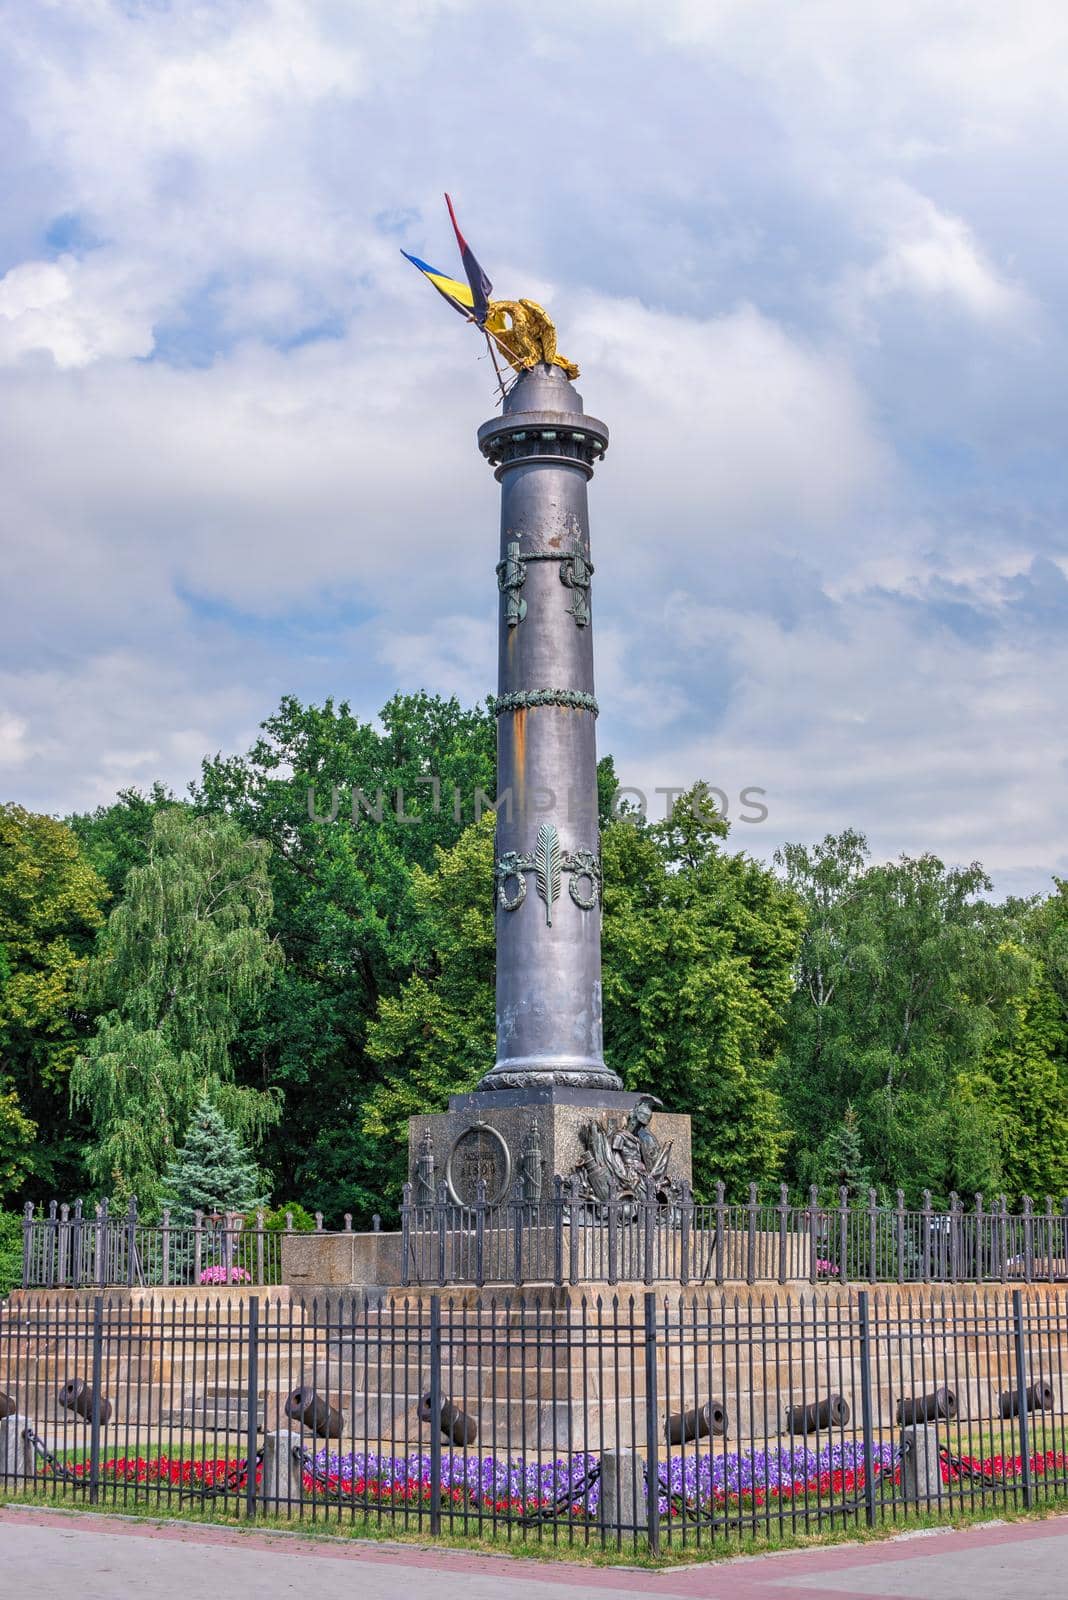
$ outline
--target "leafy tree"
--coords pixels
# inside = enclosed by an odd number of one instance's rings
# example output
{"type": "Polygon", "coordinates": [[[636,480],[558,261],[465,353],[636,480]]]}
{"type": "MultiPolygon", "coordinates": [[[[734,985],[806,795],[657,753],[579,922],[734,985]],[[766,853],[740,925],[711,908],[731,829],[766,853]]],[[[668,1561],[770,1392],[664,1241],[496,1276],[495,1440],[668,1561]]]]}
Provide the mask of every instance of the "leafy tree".
{"type": "Polygon", "coordinates": [[[13,1088],[0,1093],[0,1204],[10,1199],[18,1192],[24,1180],[33,1169],[33,1143],[37,1130],[36,1124],[24,1115],[19,1104],[18,1097],[13,1088]]]}
{"type": "Polygon", "coordinates": [[[67,819],[68,825],[80,843],[87,859],[106,884],[113,899],[121,898],[130,870],[147,862],[154,820],[160,809],[182,803],[162,784],[156,783],[147,794],[133,787],[121,790],[112,805],[98,807],[90,813],[74,814],[67,819]]]}
{"type": "Polygon", "coordinates": [[[15,1190],[26,1176],[35,1195],[74,1191],[82,1176],[81,1151],[85,1128],[67,1114],[68,1076],[91,1022],[80,996],[80,982],[107,896],[105,884],[88,862],[71,830],[53,818],[32,813],[17,805],[0,807],[0,1097],[0,1184],[15,1190]],[[31,1145],[33,1125],[41,1130],[40,1140],[31,1145]]]}
{"type": "Polygon", "coordinates": [[[692,1115],[694,1192],[707,1196],[718,1178],[737,1196],[749,1182],[775,1178],[790,1134],[772,1079],[790,998],[803,918],[797,898],[766,868],[743,853],[728,853],[720,846],[729,829],[700,784],[677,802],[668,821],[645,827],[621,819],[603,834],[604,906],[603,951],[606,1055],[629,1088],[654,1090],[672,1110],[692,1115]]]}
{"type": "Polygon", "coordinates": [[[263,1203],[263,1179],[240,1139],[205,1092],[201,1096],[191,1116],[182,1145],[170,1159],[163,1175],[160,1198],[171,1210],[172,1219],[177,1226],[191,1226],[197,1209],[206,1214],[214,1212],[248,1212],[263,1203]]]}
{"type": "Polygon", "coordinates": [[[1064,1016],[1055,990],[1039,963],[1035,964],[1031,983],[1008,1003],[999,1033],[984,1056],[978,1081],[996,1120],[1002,1188],[1018,1203],[1025,1193],[1040,1203],[1047,1194],[1060,1198],[1068,1193],[1068,1073],[1062,1063],[1065,1040],[1064,1016]]]}
{"type": "Polygon", "coordinates": [[[412,890],[420,925],[414,972],[396,994],[383,996],[368,1035],[367,1055],[383,1069],[383,1078],[364,1102],[363,1126],[375,1152],[374,1182],[385,1203],[398,1202],[407,1167],[408,1117],[430,1109],[445,1109],[449,1095],[474,1088],[493,1063],[495,1052],[495,967],[493,882],[494,820],[489,815],[470,827],[449,851],[438,849],[435,872],[414,868],[412,890]]]}
{"type": "Polygon", "coordinates": [[[21,1284],[23,1265],[23,1242],[22,1219],[18,1213],[0,1211],[0,1301],[21,1284]]]}
{"type": "Polygon", "coordinates": [[[156,1200],[161,1173],[204,1090],[209,1092],[232,1123],[243,1132],[259,1131],[278,1115],[274,1096],[234,1084],[229,1051],[244,1016],[257,1007],[275,976],[281,953],[267,933],[273,903],[266,865],[267,847],[226,819],[197,817],[183,808],[164,808],[154,816],[146,863],[129,871],[123,901],[112,911],[87,972],[86,992],[102,1011],[95,1035],[73,1069],[71,1083],[74,1099],[89,1107],[95,1138],[87,1159],[94,1182],[121,1197],[135,1192],[145,1206],[156,1200]]]}
{"type": "Polygon", "coordinates": [[[420,694],[393,698],[382,711],[379,726],[359,720],[345,703],[309,707],[288,696],[246,756],[206,761],[194,802],[205,811],[227,814],[273,846],[269,864],[274,902],[274,925],[287,961],[279,981],[234,1048],[240,1082],[266,1082],[285,1093],[285,1119],[261,1155],[275,1176],[275,1189],[297,1194],[336,1221],[347,1210],[364,1220],[381,1208],[380,1151],[363,1128],[362,1105],[381,1074],[366,1050],[367,1030],[383,998],[396,993],[425,943],[416,873],[433,871],[437,851],[454,845],[473,816],[476,791],[494,792],[495,719],[485,710],[463,710],[456,701],[420,694]],[[397,816],[397,789],[403,790],[403,817],[397,816]],[[439,784],[440,804],[434,810],[434,778],[439,784]],[[357,791],[376,814],[369,815],[357,791]]]}
{"type": "Polygon", "coordinates": [[[1011,998],[1027,978],[1028,960],[1005,941],[1003,913],[978,897],[991,887],[979,864],[951,869],[931,855],[871,866],[864,836],[848,831],[813,847],[789,845],[776,857],[788,884],[802,900],[808,913],[779,1084],[797,1137],[790,1164],[794,1179],[804,1179],[829,1124],[841,1121],[848,1104],[856,1107],[863,1157],[877,1183],[903,1186],[914,1201],[925,1186],[944,1202],[950,1190],[995,1189],[1000,1178],[997,1114],[975,1077],[1011,998]]]}
{"type": "MultiPolygon", "coordinates": [[[[602,836],[605,901],[603,956],[606,1057],[631,1088],[654,1089],[671,1108],[694,1117],[694,1170],[699,1192],[721,1175],[735,1193],[750,1180],[775,1175],[787,1135],[768,1079],[789,998],[801,919],[798,904],[767,870],[742,855],[727,855],[718,846],[727,826],[692,794],[679,801],[669,822],[650,827],[629,820],[609,823],[602,836]]],[[[414,889],[424,925],[414,973],[397,995],[383,998],[367,1049],[383,1070],[383,1082],[367,1098],[363,1122],[387,1166],[381,1180],[392,1198],[404,1178],[408,1115],[445,1106],[449,1094],[471,1088],[492,1063],[494,1050],[493,837],[488,820],[439,856],[437,873],[417,876],[414,889]]]]}

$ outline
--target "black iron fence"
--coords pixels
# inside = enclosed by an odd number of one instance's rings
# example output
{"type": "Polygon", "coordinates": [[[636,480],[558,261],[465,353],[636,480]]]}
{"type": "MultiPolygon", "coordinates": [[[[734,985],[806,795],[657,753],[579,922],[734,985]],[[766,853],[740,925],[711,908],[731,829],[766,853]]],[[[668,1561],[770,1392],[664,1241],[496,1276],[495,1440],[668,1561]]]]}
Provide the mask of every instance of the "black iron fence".
{"type": "Polygon", "coordinates": [[[865,1282],[869,1283],[1054,1282],[1068,1280],[1068,1200],[1056,1205],[1049,1196],[1040,1211],[1025,1197],[1021,1212],[1009,1212],[1005,1195],[989,1206],[979,1194],[968,1212],[954,1194],[948,1211],[934,1210],[928,1192],[920,1209],[907,1209],[900,1189],[891,1207],[879,1202],[875,1189],[860,1203],[842,1188],[837,1204],[827,1205],[813,1186],[804,1205],[792,1202],[784,1185],[775,1203],[760,1201],[754,1184],[745,1204],[728,1204],[720,1183],[713,1203],[696,1203],[685,1186],[675,1204],[660,1205],[653,1194],[640,1201],[597,1202],[581,1196],[577,1180],[557,1180],[545,1200],[489,1205],[483,1189],[475,1205],[457,1205],[443,1183],[433,1204],[416,1204],[407,1185],[401,1205],[402,1284],[427,1286],[674,1282],[680,1285],[734,1282],[865,1282]]]}
{"type": "MultiPolygon", "coordinates": [[[[268,1227],[262,1210],[248,1219],[235,1212],[207,1214],[198,1210],[189,1224],[176,1224],[165,1207],[158,1223],[145,1223],[139,1215],[135,1198],[124,1213],[113,1214],[106,1199],[87,1216],[80,1201],[72,1205],[51,1203],[45,1212],[36,1212],[31,1202],[23,1210],[23,1288],[158,1287],[249,1285],[266,1286],[281,1282],[281,1246],[284,1233],[293,1231],[293,1214],[286,1213],[283,1228],[268,1227]]],[[[316,1214],[316,1228],[322,1232],[322,1215],[316,1214]]],[[[346,1226],[351,1231],[351,1217],[346,1217],[346,1226]]]]}
{"type": "Polygon", "coordinates": [[[225,1518],[285,1514],[315,1523],[594,1545],[721,1545],[735,1540],[907,1522],[913,1513],[1027,1508],[1068,1493],[1068,1302],[1050,1291],[993,1288],[954,1292],[861,1290],[852,1297],[798,1290],[757,1298],[700,1290],[560,1303],[560,1296],[394,1301],[370,1312],[357,1297],[300,1305],[250,1294],[234,1297],[15,1295],[3,1309],[0,1334],[0,1490],[63,1502],[183,1512],[209,1507],[225,1518]]]}

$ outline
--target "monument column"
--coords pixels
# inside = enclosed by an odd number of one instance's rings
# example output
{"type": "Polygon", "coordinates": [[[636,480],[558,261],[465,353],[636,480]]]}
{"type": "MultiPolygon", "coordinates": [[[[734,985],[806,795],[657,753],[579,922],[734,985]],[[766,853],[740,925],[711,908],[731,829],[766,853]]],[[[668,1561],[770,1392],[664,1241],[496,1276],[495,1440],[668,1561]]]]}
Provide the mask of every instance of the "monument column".
{"type": "Polygon", "coordinates": [[[587,484],[609,441],[605,424],[583,413],[581,397],[558,366],[541,365],[521,372],[505,400],[502,414],[481,426],[478,443],[501,485],[499,648],[497,716],[496,947],[496,1060],[481,1089],[527,1089],[541,1086],[618,1090],[622,1083],[603,1060],[600,952],[601,888],[597,796],[590,553],[587,484]]]}

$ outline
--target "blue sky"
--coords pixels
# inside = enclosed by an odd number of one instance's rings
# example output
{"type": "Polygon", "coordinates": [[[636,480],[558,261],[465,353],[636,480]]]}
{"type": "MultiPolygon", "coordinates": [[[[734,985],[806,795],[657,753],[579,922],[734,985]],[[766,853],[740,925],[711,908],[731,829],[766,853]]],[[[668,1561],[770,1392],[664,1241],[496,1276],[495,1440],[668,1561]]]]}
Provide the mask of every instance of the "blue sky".
{"type": "Polygon", "coordinates": [[[0,492],[6,581],[0,603],[0,772],[3,797],[62,813],[159,777],[182,790],[206,752],[242,749],[284,692],[345,698],[371,716],[395,689],[429,688],[475,700],[494,687],[496,488],[473,443],[494,398],[478,343],[400,258],[398,246],[451,266],[445,187],[500,294],[529,294],[551,307],[589,409],[611,425],[613,446],[592,487],[600,738],[626,782],[651,789],[705,778],[734,796],[748,784],[767,789],[768,821],[733,833],[757,854],[849,825],[866,830],[878,855],[932,849],[951,861],[983,860],[1000,892],[1040,890],[1065,872],[1068,549],[1065,478],[1068,9],[1053,3],[725,0],[518,5],[432,0],[390,5],[286,0],[192,4],[9,5],[0,44],[0,492]]]}

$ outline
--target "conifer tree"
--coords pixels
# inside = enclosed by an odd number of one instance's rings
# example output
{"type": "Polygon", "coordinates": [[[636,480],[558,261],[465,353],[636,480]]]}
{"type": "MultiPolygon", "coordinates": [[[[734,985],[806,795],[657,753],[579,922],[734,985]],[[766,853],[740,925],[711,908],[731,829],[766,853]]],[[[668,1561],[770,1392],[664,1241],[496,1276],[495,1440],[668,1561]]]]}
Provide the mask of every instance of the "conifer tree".
{"type": "Polygon", "coordinates": [[[196,1106],[182,1144],[167,1166],[162,1182],[162,1200],[170,1207],[172,1221],[179,1226],[190,1226],[196,1212],[247,1212],[264,1203],[262,1177],[238,1136],[228,1125],[208,1094],[204,1092],[196,1106]]]}
{"type": "Polygon", "coordinates": [[[254,1014],[275,975],[282,954],[269,932],[273,903],[266,865],[268,846],[247,837],[230,819],[199,817],[180,805],[161,809],[154,818],[145,863],[128,872],[123,900],[111,912],[87,971],[86,994],[102,1011],[95,1035],[71,1072],[72,1096],[89,1108],[95,1139],[86,1156],[91,1176],[100,1187],[120,1199],[134,1193],[146,1212],[157,1201],[161,1174],[204,1091],[242,1134],[258,1137],[279,1112],[273,1095],[235,1084],[230,1048],[244,1019],[254,1014]]]}
{"type": "Polygon", "coordinates": [[[816,1159],[819,1179],[837,1190],[846,1187],[852,1199],[864,1195],[871,1184],[871,1173],[863,1158],[859,1121],[855,1108],[850,1102],[846,1107],[841,1121],[828,1135],[819,1148],[816,1159]]]}

